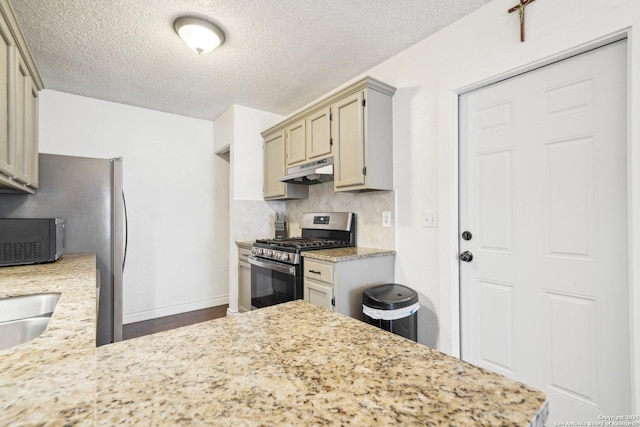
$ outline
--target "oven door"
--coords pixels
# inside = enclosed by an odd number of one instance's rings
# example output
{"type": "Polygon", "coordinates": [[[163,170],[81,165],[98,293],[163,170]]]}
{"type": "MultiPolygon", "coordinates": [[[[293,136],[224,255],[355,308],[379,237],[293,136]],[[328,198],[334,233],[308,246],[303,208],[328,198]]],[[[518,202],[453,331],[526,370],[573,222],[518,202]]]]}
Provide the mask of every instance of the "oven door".
{"type": "Polygon", "coordinates": [[[252,309],[256,309],[302,298],[302,285],[301,270],[299,265],[292,265],[259,258],[252,256],[247,259],[251,265],[251,303],[252,309]]]}

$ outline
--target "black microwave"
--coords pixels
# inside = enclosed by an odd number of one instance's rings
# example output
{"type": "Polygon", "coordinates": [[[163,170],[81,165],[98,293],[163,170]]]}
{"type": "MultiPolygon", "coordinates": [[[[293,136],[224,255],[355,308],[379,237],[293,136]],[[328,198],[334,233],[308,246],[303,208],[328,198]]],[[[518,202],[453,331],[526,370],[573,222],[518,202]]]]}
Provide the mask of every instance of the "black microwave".
{"type": "Polygon", "coordinates": [[[10,266],[53,262],[60,258],[64,252],[65,246],[65,224],[63,218],[22,218],[8,219],[0,219],[0,266],[10,266]]]}

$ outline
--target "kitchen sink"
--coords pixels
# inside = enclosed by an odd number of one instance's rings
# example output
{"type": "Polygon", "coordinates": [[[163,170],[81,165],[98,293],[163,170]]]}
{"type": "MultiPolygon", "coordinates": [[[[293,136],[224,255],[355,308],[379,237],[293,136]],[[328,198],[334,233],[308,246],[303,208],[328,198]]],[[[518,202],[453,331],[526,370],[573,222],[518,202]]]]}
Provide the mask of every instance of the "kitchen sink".
{"type": "Polygon", "coordinates": [[[46,330],[49,320],[60,297],[60,293],[42,293],[3,298],[0,298],[0,350],[9,348],[29,341],[39,336],[46,330]]]}
{"type": "Polygon", "coordinates": [[[60,296],[60,293],[41,293],[4,298],[0,298],[0,322],[5,322],[41,316],[51,316],[60,296]]]}
{"type": "Polygon", "coordinates": [[[0,350],[9,348],[19,344],[25,343],[41,335],[46,330],[50,317],[32,317],[18,320],[3,322],[0,323],[0,350]]]}

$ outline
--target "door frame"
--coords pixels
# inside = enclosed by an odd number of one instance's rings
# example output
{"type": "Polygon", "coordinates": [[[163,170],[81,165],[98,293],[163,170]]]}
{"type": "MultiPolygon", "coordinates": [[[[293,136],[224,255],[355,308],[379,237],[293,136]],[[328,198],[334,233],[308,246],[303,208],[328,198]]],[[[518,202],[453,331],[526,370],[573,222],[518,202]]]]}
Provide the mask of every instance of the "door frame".
{"type": "Polygon", "coordinates": [[[640,306],[640,262],[632,263],[635,254],[640,254],[640,121],[632,121],[633,113],[640,114],[640,36],[633,36],[640,33],[640,22],[622,29],[546,56],[522,66],[470,83],[452,82],[438,86],[438,134],[439,148],[438,161],[441,166],[441,179],[438,185],[438,203],[443,213],[438,233],[440,282],[451,286],[442,287],[440,297],[441,316],[448,317],[451,339],[451,355],[460,358],[461,354],[460,341],[461,337],[460,306],[460,280],[458,256],[459,250],[459,134],[459,96],[463,94],[585,52],[619,40],[627,39],[627,176],[628,228],[629,232],[628,251],[629,264],[628,268],[629,316],[630,321],[629,336],[631,367],[631,403],[635,414],[640,410],[640,363],[634,362],[640,359],[640,311],[632,309],[640,306]]]}

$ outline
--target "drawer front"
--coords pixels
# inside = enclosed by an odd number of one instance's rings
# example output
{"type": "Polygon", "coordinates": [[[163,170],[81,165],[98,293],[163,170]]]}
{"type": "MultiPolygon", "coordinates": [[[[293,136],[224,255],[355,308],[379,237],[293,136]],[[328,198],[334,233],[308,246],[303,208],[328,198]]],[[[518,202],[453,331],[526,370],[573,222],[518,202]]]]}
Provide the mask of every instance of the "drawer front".
{"type": "Polygon", "coordinates": [[[238,260],[242,262],[248,262],[248,257],[251,256],[251,249],[243,248],[239,248],[238,255],[238,260]]]}
{"type": "Polygon", "coordinates": [[[314,261],[305,259],[304,264],[304,276],[314,280],[323,282],[333,284],[333,265],[321,263],[314,261]]]}

